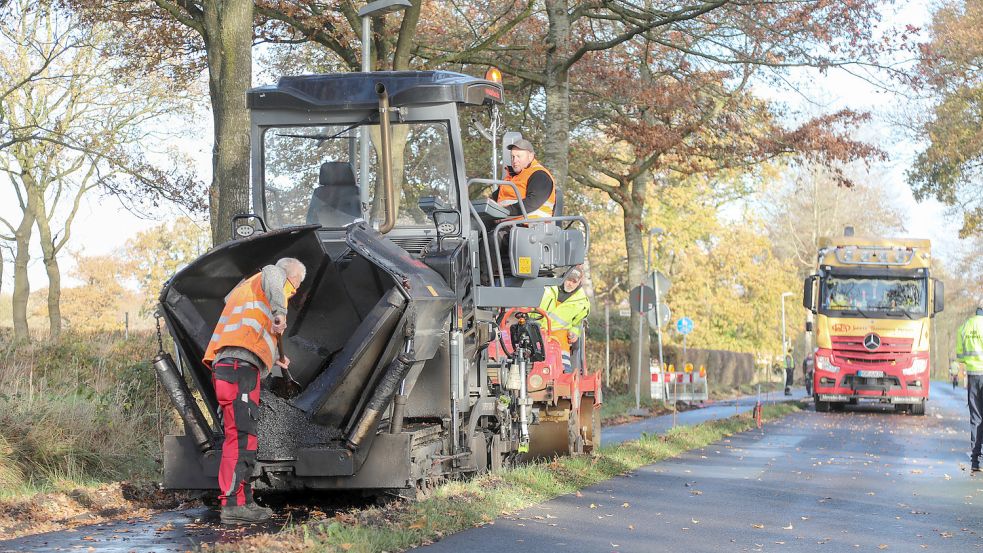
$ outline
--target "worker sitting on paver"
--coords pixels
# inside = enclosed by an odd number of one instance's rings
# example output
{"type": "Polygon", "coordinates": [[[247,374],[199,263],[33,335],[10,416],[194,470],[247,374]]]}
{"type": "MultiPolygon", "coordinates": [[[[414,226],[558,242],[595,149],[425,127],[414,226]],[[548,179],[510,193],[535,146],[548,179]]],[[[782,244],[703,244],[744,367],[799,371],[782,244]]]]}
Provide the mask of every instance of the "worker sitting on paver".
{"type": "Polygon", "coordinates": [[[516,196],[516,190],[509,186],[502,186],[493,194],[492,199],[508,209],[512,217],[523,215],[518,200],[522,198],[528,217],[533,218],[553,217],[557,204],[557,192],[553,176],[535,157],[533,146],[528,140],[520,139],[508,147],[512,157],[505,180],[514,184],[518,190],[519,196],[516,196]]]}
{"type": "Polygon", "coordinates": [[[590,313],[590,300],[581,285],[584,277],[583,268],[573,266],[566,274],[561,286],[546,286],[540,308],[546,311],[550,320],[551,334],[561,345],[564,373],[569,373],[575,369],[582,369],[581,356],[581,323],[590,313]]]}

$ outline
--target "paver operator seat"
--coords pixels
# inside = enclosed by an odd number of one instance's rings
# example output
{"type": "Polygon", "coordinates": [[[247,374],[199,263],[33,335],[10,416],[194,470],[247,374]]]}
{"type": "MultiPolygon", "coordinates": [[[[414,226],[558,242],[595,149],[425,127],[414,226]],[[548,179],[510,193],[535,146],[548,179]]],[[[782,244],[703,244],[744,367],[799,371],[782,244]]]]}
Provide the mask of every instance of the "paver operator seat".
{"type": "Polygon", "coordinates": [[[359,189],[356,184],[353,170],[351,164],[347,162],[336,162],[332,161],[323,163],[320,167],[319,176],[319,184],[313,191],[307,215],[307,224],[318,224],[326,228],[339,228],[349,224],[361,216],[359,189]]]}

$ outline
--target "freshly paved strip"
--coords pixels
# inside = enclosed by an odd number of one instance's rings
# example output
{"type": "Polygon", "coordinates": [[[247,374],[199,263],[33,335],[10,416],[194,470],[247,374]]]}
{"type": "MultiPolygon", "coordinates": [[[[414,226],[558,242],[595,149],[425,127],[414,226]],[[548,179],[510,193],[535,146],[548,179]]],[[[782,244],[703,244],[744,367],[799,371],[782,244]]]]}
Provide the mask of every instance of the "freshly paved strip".
{"type": "Polygon", "coordinates": [[[971,477],[967,471],[968,423],[964,389],[955,390],[940,384],[934,386],[927,417],[904,416],[876,406],[851,409],[846,413],[802,412],[705,447],[584,489],[580,495],[566,495],[497,520],[493,524],[452,535],[424,550],[430,553],[464,551],[471,553],[563,551],[567,553],[585,552],[774,551],[786,552],[845,551],[981,551],[983,477],[971,477]]]}

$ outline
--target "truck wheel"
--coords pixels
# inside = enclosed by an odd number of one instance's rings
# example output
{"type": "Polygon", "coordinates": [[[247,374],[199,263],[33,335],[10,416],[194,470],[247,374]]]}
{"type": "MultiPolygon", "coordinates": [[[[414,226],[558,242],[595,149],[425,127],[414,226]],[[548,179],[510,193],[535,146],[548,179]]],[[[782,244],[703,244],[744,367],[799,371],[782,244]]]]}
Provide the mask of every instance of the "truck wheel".
{"type": "Polygon", "coordinates": [[[816,412],[829,412],[830,408],[830,403],[827,401],[821,401],[817,399],[815,401],[815,408],[816,412]]]}
{"type": "Polygon", "coordinates": [[[910,407],[910,414],[917,416],[924,416],[926,408],[924,401],[919,403],[913,404],[910,407]]]}
{"type": "MultiPolygon", "coordinates": [[[[571,409],[568,421],[567,429],[568,453],[571,456],[585,453],[585,441],[580,432],[580,415],[571,409]]],[[[583,410],[583,403],[581,407],[583,410]]]]}

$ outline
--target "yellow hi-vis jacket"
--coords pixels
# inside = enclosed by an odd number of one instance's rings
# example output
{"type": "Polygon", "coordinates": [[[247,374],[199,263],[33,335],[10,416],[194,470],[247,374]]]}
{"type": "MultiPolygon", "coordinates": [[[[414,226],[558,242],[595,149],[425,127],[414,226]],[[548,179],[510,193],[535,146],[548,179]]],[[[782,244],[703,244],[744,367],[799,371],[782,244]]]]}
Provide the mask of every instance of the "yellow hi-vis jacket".
{"type": "Polygon", "coordinates": [[[581,333],[580,323],[590,314],[590,300],[582,287],[577,290],[564,301],[559,302],[559,288],[555,286],[549,286],[545,288],[543,299],[539,308],[545,310],[550,318],[553,334],[564,330],[574,334],[579,338],[581,333]]]}
{"type": "Polygon", "coordinates": [[[957,330],[957,339],[956,354],[958,361],[965,364],[967,373],[974,374],[983,374],[983,316],[973,315],[957,330]]]}

